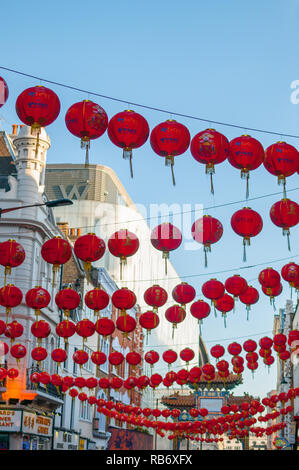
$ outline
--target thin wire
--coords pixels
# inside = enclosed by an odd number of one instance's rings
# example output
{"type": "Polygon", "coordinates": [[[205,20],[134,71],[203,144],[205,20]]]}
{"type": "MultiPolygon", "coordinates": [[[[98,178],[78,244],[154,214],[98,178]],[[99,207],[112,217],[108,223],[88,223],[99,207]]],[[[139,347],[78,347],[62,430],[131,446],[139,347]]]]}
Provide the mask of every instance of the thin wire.
{"type": "Polygon", "coordinates": [[[20,75],[56,85],[65,88],[87,94],[96,96],[113,101],[122,103],[126,105],[129,102],[131,106],[135,106],[150,110],[164,113],[168,115],[173,115],[208,123],[212,123],[218,125],[250,131],[268,134],[276,135],[280,137],[288,137],[292,138],[299,139],[299,135],[286,134],[281,132],[271,131],[263,129],[253,128],[246,126],[242,125],[238,125],[220,121],[213,120],[191,115],[185,114],[164,109],[134,102],[134,101],[126,99],[121,99],[76,87],[55,81],[39,77],[29,74],[13,69],[2,66],[0,66],[0,70],[1,69],[20,75]]]}

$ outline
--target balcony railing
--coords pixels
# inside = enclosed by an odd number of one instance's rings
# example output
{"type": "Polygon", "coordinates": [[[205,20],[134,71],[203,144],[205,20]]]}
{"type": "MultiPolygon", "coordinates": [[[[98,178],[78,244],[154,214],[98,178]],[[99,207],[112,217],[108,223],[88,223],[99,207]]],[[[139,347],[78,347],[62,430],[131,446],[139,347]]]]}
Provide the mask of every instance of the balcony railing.
{"type": "Polygon", "coordinates": [[[30,377],[33,372],[41,372],[41,370],[37,367],[33,367],[31,368],[27,368],[26,375],[26,386],[27,390],[40,391],[44,393],[46,393],[54,397],[61,399],[63,399],[62,394],[57,389],[52,383],[49,383],[46,387],[45,385],[40,383],[36,384],[32,382],[31,383],[30,377]]]}

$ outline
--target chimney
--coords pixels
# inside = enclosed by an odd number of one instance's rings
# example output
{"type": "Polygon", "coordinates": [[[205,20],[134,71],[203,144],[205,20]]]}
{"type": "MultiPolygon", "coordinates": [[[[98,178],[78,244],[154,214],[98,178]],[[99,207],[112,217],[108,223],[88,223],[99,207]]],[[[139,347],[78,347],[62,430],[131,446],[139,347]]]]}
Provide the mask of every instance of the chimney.
{"type": "Polygon", "coordinates": [[[68,236],[69,232],[69,224],[66,222],[57,222],[57,225],[62,232],[67,236],[68,236]]]}
{"type": "Polygon", "coordinates": [[[13,124],[12,127],[12,135],[14,136],[18,135],[17,134],[18,125],[17,124],[13,124]]]}

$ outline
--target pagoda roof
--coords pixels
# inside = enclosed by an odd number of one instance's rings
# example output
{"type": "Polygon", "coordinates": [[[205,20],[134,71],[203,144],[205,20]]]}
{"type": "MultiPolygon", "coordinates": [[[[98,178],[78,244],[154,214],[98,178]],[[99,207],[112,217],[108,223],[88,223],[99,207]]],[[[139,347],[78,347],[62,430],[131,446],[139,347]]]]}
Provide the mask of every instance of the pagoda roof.
{"type": "MultiPolygon", "coordinates": [[[[171,408],[192,408],[196,407],[196,396],[191,391],[189,395],[181,395],[177,392],[173,394],[168,396],[163,396],[161,400],[164,406],[171,408]]],[[[234,404],[239,405],[244,402],[251,402],[254,398],[246,393],[242,396],[235,396],[231,394],[227,396],[227,405],[230,406],[234,404]]]]}
{"type": "Polygon", "coordinates": [[[242,376],[231,373],[224,379],[216,372],[213,380],[209,382],[202,376],[199,381],[195,383],[188,382],[188,386],[192,389],[209,389],[207,390],[214,389],[226,389],[228,390],[234,388],[238,385],[242,383],[242,376]]]}

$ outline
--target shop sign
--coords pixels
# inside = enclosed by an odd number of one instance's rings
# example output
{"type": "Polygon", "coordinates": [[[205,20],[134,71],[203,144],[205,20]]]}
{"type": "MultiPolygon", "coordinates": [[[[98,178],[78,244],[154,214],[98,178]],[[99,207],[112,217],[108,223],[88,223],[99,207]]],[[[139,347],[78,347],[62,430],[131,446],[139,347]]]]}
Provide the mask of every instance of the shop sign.
{"type": "Polygon", "coordinates": [[[46,437],[52,437],[52,430],[53,422],[52,418],[47,417],[24,411],[23,414],[23,418],[22,429],[24,433],[38,435],[46,437]]]}
{"type": "Polygon", "coordinates": [[[14,410],[0,409],[0,432],[16,432],[20,431],[21,425],[22,410],[14,410]]]}

